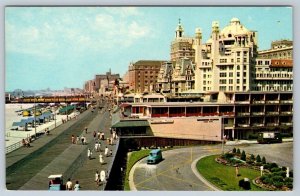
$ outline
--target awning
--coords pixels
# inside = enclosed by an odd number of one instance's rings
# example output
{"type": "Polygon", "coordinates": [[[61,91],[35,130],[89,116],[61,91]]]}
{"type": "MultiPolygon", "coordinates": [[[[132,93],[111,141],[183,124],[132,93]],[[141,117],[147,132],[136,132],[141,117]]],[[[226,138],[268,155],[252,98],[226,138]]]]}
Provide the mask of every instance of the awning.
{"type": "Polygon", "coordinates": [[[118,122],[112,126],[112,128],[116,128],[129,127],[148,127],[150,126],[147,120],[139,121],[127,120],[129,121],[122,121],[118,122]]]}

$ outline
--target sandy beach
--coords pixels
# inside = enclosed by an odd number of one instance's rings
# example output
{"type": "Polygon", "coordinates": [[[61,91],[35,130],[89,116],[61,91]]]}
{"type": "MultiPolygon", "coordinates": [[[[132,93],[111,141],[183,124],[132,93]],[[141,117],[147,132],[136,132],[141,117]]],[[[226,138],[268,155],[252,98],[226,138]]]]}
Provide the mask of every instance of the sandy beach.
{"type": "MultiPolygon", "coordinates": [[[[31,107],[35,104],[5,104],[5,133],[6,147],[13,145],[20,142],[23,138],[27,138],[35,134],[35,133],[44,132],[45,129],[48,128],[51,130],[55,128],[55,124],[58,126],[62,124],[62,119],[66,119],[68,117],[65,115],[56,115],[56,124],[54,120],[50,120],[52,121],[37,126],[36,129],[29,127],[29,131],[17,130],[11,130],[13,122],[17,122],[22,120],[20,119],[25,119],[29,117],[27,117],[19,116],[16,111],[23,109],[27,109],[31,107]]],[[[78,114],[74,113],[73,113],[68,116],[71,118],[78,114]]]]}

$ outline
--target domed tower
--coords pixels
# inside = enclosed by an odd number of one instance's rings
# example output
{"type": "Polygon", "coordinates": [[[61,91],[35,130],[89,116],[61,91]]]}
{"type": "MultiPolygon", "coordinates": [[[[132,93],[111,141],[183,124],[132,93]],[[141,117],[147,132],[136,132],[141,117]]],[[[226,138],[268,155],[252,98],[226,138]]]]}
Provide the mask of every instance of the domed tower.
{"type": "Polygon", "coordinates": [[[170,57],[171,61],[180,62],[180,59],[183,58],[188,58],[192,60],[194,63],[195,59],[195,52],[192,47],[193,42],[193,38],[191,37],[186,37],[184,34],[184,29],[181,23],[181,22],[180,18],[179,21],[175,31],[175,38],[171,43],[170,57]]]}

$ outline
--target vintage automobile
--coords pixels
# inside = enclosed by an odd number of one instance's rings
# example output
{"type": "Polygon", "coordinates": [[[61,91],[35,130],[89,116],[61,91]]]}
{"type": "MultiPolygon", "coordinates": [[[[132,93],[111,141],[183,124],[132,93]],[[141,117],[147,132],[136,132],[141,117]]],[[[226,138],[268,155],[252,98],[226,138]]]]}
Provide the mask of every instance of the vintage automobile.
{"type": "Polygon", "coordinates": [[[160,149],[153,149],[155,150],[151,150],[147,159],[147,164],[155,164],[161,161],[162,161],[163,157],[162,158],[162,153],[160,149]]]}

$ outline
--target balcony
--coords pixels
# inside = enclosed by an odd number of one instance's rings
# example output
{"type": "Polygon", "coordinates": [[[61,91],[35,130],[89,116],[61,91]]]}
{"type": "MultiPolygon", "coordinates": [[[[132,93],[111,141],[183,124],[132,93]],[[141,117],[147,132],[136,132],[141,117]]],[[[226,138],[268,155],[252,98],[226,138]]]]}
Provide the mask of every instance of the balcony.
{"type": "Polygon", "coordinates": [[[250,112],[240,112],[236,114],[238,115],[236,116],[250,116],[250,112]]]}
{"type": "Polygon", "coordinates": [[[279,115],[279,112],[275,111],[269,111],[271,112],[266,112],[268,116],[269,115],[279,115]]]}
{"type": "Polygon", "coordinates": [[[267,100],[266,103],[269,103],[274,104],[279,103],[279,100],[267,100]]]}
{"type": "Polygon", "coordinates": [[[263,112],[252,112],[252,115],[256,116],[260,116],[266,114],[263,112]]]}
{"type": "Polygon", "coordinates": [[[291,122],[282,122],[281,125],[288,126],[292,126],[294,124],[291,122]]]}
{"type": "Polygon", "coordinates": [[[264,104],[266,102],[263,100],[253,100],[252,103],[255,104],[264,104]]]}
{"type": "Polygon", "coordinates": [[[255,127],[264,127],[264,123],[253,123],[252,126],[255,127]]]}
{"type": "Polygon", "coordinates": [[[238,104],[250,104],[250,101],[248,100],[244,100],[238,101],[240,100],[237,101],[236,99],[235,103],[238,104]]]}
{"type": "Polygon", "coordinates": [[[293,100],[281,100],[280,103],[293,103],[293,100]]]}
{"type": "Polygon", "coordinates": [[[250,125],[248,124],[238,124],[238,127],[250,127],[250,125]]]}
{"type": "Polygon", "coordinates": [[[270,126],[279,126],[279,124],[277,123],[268,123],[265,125],[270,126]]]}
{"type": "Polygon", "coordinates": [[[281,111],[280,114],[287,115],[291,115],[292,113],[292,111],[281,111]]]}

